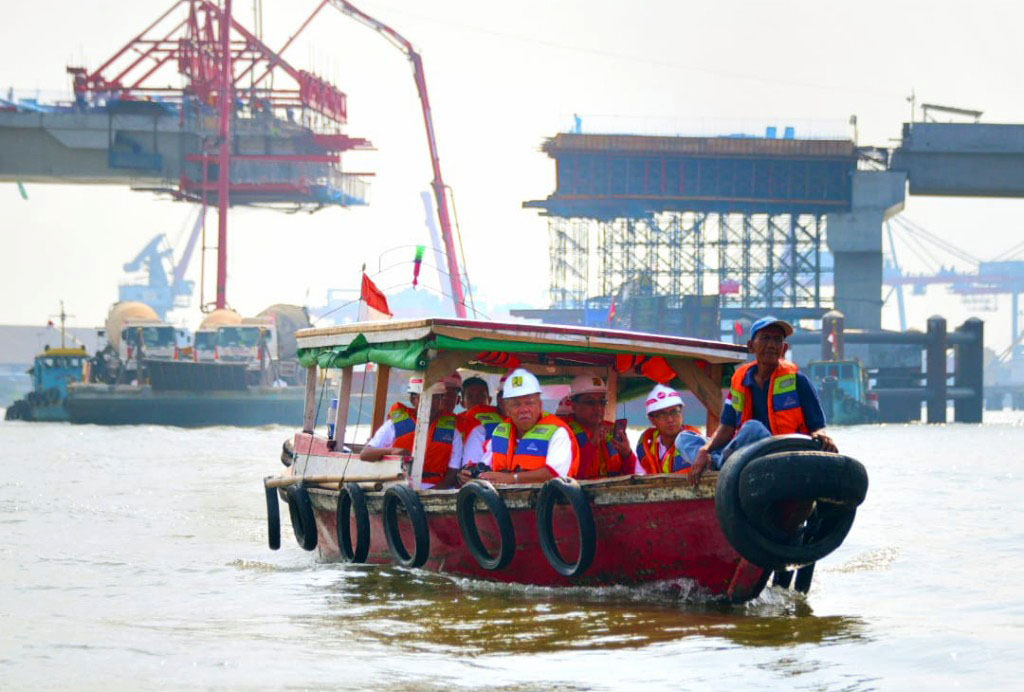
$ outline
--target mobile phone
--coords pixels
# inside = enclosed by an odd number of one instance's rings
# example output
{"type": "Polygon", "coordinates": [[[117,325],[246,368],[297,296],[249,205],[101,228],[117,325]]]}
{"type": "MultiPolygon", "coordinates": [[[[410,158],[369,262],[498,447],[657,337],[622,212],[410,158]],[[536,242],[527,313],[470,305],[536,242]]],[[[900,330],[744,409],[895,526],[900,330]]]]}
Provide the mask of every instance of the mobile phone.
{"type": "Polygon", "coordinates": [[[614,428],[614,437],[619,438],[625,439],[626,435],[626,431],[628,422],[626,418],[620,418],[615,421],[614,428]]]}

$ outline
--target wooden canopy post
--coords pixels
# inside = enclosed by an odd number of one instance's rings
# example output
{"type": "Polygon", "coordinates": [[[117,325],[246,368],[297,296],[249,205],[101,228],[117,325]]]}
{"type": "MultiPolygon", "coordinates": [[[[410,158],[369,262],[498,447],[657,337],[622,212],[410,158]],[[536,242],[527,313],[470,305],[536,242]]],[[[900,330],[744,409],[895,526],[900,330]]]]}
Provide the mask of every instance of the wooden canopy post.
{"type": "MultiPolygon", "coordinates": [[[[391,367],[387,365],[377,365],[377,371],[375,387],[373,410],[370,435],[372,436],[379,428],[383,423],[387,408],[387,400],[391,367]]],[[[367,376],[364,369],[364,377],[367,376]]]]}
{"type": "Polygon", "coordinates": [[[616,418],[617,394],[619,374],[614,368],[609,368],[607,374],[606,381],[608,392],[606,397],[607,401],[604,413],[604,420],[614,422],[616,418]]]}
{"type": "Polygon", "coordinates": [[[431,402],[433,395],[444,390],[434,391],[433,387],[472,359],[472,355],[466,352],[451,351],[440,353],[431,359],[424,376],[423,393],[420,397],[417,413],[413,454],[413,461],[410,477],[410,482],[414,490],[420,490],[422,486],[422,477],[425,460],[430,424],[431,402]]]}
{"type": "Polygon", "coordinates": [[[312,434],[314,432],[316,413],[316,405],[317,365],[314,364],[306,369],[305,398],[303,428],[303,432],[312,434]]]}
{"type": "Polygon", "coordinates": [[[710,436],[719,423],[719,418],[723,403],[721,388],[721,378],[722,368],[720,364],[711,366],[711,377],[700,369],[693,360],[681,358],[666,358],[669,365],[686,386],[698,399],[707,410],[707,427],[706,434],[710,436]],[[716,367],[718,374],[718,380],[714,379],[716,367]]]}
{"type": "MultiPolygon", "coordinates": [[[[344,444],[346,430],[351,397],[353,370],[351,365],[343,368],[341,372],[341,380],[339,384],[337,417],[333,440],[344,444]]],[[[336,448],[340,448],[340,444],[336,448]]]]}

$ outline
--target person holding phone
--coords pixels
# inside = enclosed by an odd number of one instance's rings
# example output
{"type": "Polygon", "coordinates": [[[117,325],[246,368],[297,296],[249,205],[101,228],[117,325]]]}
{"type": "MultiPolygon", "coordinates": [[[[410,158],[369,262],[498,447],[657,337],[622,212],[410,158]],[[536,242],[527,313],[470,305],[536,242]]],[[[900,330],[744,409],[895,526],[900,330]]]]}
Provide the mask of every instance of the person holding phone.
{"type": "Polygon", "coordinates": [[[573,414],[566,421],[575,435],[580,448],[581,460],[577,479],[585,479],[632,474],[637,462],[625,433],[625,419],[617,426],[604,418],[608,390],[604,378],[592,375],[578,375],[570,385],[570,398],[573,414]]]}

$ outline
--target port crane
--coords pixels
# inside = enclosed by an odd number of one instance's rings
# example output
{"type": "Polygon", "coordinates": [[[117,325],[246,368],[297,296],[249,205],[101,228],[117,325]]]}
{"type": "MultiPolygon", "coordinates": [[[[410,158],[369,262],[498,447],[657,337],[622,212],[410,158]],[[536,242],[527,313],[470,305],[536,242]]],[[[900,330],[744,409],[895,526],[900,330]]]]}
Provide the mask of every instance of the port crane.
{"type": "Polygon", "coordinates": [[[118,301],[136,301],[145,303],[153,308],[162,320],[166,319],[166,313],[176,307],[188,307],[195,283],[184,278],[204,222],[205,208],[200,207],[185,247],[177,263],[173,263],[173,252],[165,234],[159,234],[152,238],[136,257],[122,266],[125,272],[145,271],[145,283],[128,281],[119,285],[118,301]]]}

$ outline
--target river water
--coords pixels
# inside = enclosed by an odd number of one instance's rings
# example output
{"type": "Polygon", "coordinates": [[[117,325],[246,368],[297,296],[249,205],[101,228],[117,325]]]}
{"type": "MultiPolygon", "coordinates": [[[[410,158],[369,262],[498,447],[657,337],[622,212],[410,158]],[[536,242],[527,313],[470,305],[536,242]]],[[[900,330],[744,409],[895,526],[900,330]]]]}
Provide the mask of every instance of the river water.
{"type": "Polygon", "coordinates": [[[889,426],[834,429],[840,449],[866,463],[872,487],[845,546],[819,564],[807,597],[769,588],[753,603],[735,607],[692,599],[680,588],[565,590],[502,587],[395,568],[324,564],[295,545],[286,518],[281,551],[267,549],[261,477],[278,471],[280,444],[292,431],[282,427],[259,429],[70,426],[66,424],[0,423],[0,689],[389,689],[618,690],[642,685],[650,689],[794,689],[798,690],[1021,689],[1024,658],[1024,415],[996,413],[982,426],[889,426]]]}

